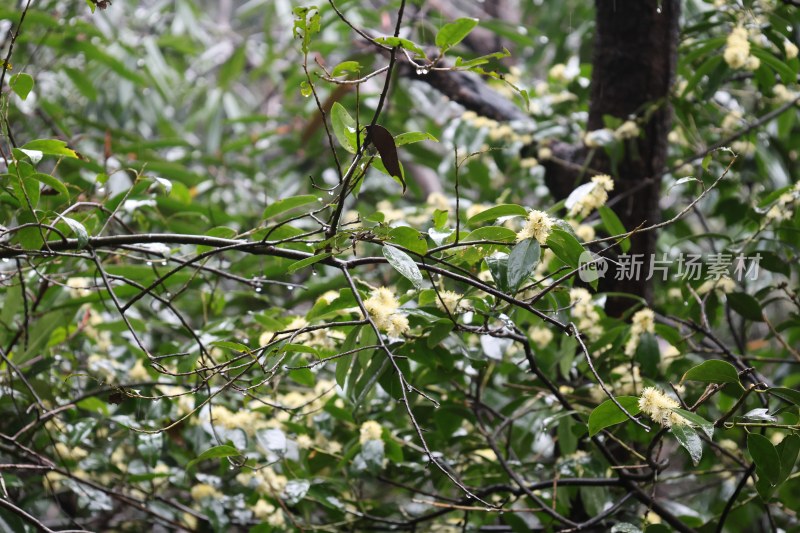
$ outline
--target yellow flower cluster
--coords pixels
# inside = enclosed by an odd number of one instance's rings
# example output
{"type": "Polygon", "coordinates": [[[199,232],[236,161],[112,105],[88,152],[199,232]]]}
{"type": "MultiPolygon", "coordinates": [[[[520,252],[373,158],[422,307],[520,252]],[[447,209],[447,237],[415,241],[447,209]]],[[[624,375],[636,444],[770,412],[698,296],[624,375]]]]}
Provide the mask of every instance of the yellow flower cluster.
{"type": "Polygon", "coordinates": [[[697,290],[697,294],[701,295],[705,294],[713,290],[720,294],[729,294],[735,290],[735,282],[729,276],[723,276],[718,279],[713,279],[705,281],[697,290]]]}
{"type": "Polygon", "coordinates": [[[594,185],[591,190],[572,205],[569,212],[569,216],[584,218],[593,210],[598,208],[604,205],[608,199],[608,193],[614,189],[614,182],[610,176],[605,174],[594,176],[590,181],[594,185]]]}
{"type": "Polygon", "coordinates": [[[799,49],[797,45],[787,39],[783,43],[786,56],[787,59],[793,59],[797,57],[799,49]]]}
{"type": "Polygon", "coordinates": [[[790,219],[793,215],[796,204],[800,201],[800,182],[797,182],[792,190],[781,195],[772,207],[767,211],[764,222],[765,225],[771,222],[779,222],[790,219]]]}
{"type": "Polygon", "coordinates": [[[654,313],[650,308],[646,308],[635,313],[632,319],[632,325],[630,333],[630,337],[625,346],[624,353],[628,356],[632,357],[636,353],[641,335],[645,333],[654,333],[654,328],[655,324],[654,319],[654,313]]]}
{"type": "Polygon", "coordinates": [[[529,329],[528,334],[531,341],[535,344],[541,349],[546,347],[552,340],[554,336],[552,332],[549,328],[538,326],[536,326],[529,329]]]}
{"type": "Polygon", "coordinates": [[[601,336],[603,332],[600,322],[601,318],[593,303],[591,294],[585,288],[572,288],[570,291],[570,300],[572,307],[571,313],[573,318],[577,323],[579,331],[591,340],[595,340],[601,336]]]}
{"type": "Polygon", "coordinates": [[[734,69],[744,69],[753,71],[759,68],[760,64],[760,60],[756,57],[750,54],[750,43],[748,39],[748,31],[744,28],[739,26],[733,29],[726,42],[726,46],[723,57],[727,64],[734,69]]]}
{"type": "Polygon", "coordinates": [[[378,329],[385,332],[391,337],[400,337],[410,329],[409,322],[406,316],[397,312],[399,307],[399,303],[392,290],[385,287],[380,287],[371,291],[370,297],[364,301],[364,306],[378,329]]]}
{"type": "Polygon", "coordinates": [[[636,122],[631,120],[628,120],[621,125],[615,130],[614,135],[618,140],[624,140],[628,139],[637,138],[640,134],[640,129],[636,122]]]}
{"type": "Polygon", "coordinates": [[[655,387],[646,387],[641,394],[638,404],[641,411],[646,414],[656,422],[665,427],[669,427],[682,425],[686,425],[687,420],[672,410],[681,406],[678,401],[668,396],[662,391],[655,387]]]}
{"type": "Polygon", "coordinates": [[[462,114],[462,120],[469,123],[474,127],[480,129],[485,128],[488,132],[488,137],[492,140],[506,140],[511,143],[516,142],[523,144],[529,144],[534,140],[530,134],[522,134],[515,132],[513,128],[509,125],[500,123],[492,119],[479,115],[473,111],[467,111],[462,114]]]}
{"type": "Polygon", "coordinates": [[[449,312],[451,315],[471,309],[469,302],[463,299],[463,295],[454,291],[444,290],[438,291],[438,296],[436,300],[437,306],[443,311],[449,312]]]}
{"type": "Polygon", "coordinates": [[[236,479],[240,484],[250,488],[254,488],[258,493],[270,495],[276,493],[282,493],[288,481],[285,475],[276,473],[272,467],[266,467],[250,471],[243,471],[236,475],[236,479]]]}
{"type": "Polygon", "coordinates": [[[285,525],[285,519],[282,511],[278,509],[273,505],[262,499],[259,499],[255,505],[251,506],[251,510],[255,518],[264,521],[269,525],[275,527],[281,527],[285,525]]]}
{"type": "Polygon", "coordinates": [[[378,422],[370,420],[363,423],[360,428],[360,434],[359,441],[362,445],[371,440],[381,440],[382,432],[382,427],[378,422]]]}
{"type": "Polygon", "coordinates": [[[222,495],[216,488],[209,484],[204,483],[200,483],[193,486],[190,492],[193,500],[199,502],[204,500],[213,498],[216,499],[222,498],[222,495]]]}
{"type": "Polygon", "coordinates": [[[552,230],[555,221],[545,212],[537,210],[532,210],[529,214],[524,228],[517,233],[517,242],[532,238],[537,240],[541,245],[545,244],[552,230]]]}

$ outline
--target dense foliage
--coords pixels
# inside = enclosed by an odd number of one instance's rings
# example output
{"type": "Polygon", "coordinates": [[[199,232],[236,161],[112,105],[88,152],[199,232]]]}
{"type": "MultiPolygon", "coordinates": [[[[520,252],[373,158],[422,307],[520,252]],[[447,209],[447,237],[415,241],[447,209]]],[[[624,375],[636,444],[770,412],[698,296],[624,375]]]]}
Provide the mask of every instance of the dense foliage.
{"type": "Polygon", "coordinates": [[[533,530],[710,531],[798,530],[800,426],[800,240],[798,7],[794,1],[684,1],[667,166],[662,178],[661,223],[625,228],[614,211],[636,196],[615,195],[615,175],[592,171],[591,161],[564,161],[553,143],[579,144],[616,162],[632,152],[658,102],[632,117],[606,117],[606,128],[587,132],[594,10],[589,2],[496,2],[509,11],[497,12],[490,2],[377,0],[304,4],[287,0],[24,1],[0,6],[3,51],[0,162],[0,414],[0,520],[6,530],[119,530],[264,531],[307,530],[529,531],[533,530]],[[616,273],[653,277],[654,302],[633,294],[623,316],[607,316],[600,277],[613,260],[616,273]],[[430,73],[475,84],[486,108],[503,108],[515,120],[496,121],[430,81],[430,73]],[[552,195],[544,179],[549,163],[581,170],[566,200],[552,195]],[[659,232],[656,258],[627,256],[633,232],[659,232]]]}

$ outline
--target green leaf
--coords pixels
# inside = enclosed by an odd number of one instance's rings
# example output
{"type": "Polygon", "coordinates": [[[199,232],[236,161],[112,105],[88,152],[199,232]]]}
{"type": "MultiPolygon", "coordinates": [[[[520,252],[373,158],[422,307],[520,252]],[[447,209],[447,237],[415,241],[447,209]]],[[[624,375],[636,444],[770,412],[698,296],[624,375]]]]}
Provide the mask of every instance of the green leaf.
{"type": "Polygon", "coordinates": [[[332,69],[331,76],[333,77],[337,77],[344,74],[351,73],[359,73],[361,69],[361,65],[356,61],[343,61],[337,65],[332,69]]]}
{"type": "Polygon", "coordinates": [[[444,50],[453,47],[464,39],[478,24],[478,19],[472,18],[460,18],[452,22],[444,25],[437,33],[435,40],[436,46],[444,50]]]}
{"type": "MultiPolygon", "coordinates": [[[[624,226],[614,212],[614,211],[606,206],[600,206],[598,211],[606,231],[612,236],[626,233],[624,226]]],[[[629,238],[624,238],[619,244],[625,254],[630,250],[631,243],[629,238]]]]}
{"type": "Polygon", "coordinates": [[[478,241],[488,241],[513,242],[516,238],[516,233],[510,229],[500,226],[486,226],[477,229],[469,233],[463,240],[463,242],[478,241]]]}
{"type": "MultiPolygon", "coordinates": [[[[629,420],[629,417],[609,398],[593,410],[589,417],[588,423],[589,437],[593,436],[603,429],[629,420]]],[[[633,416],[637,415],[640,411],[638,402],[639,398],[635,396],[620,396],[615,399],[633,416]]]]}
{"type": "Polygon", "coordinates": [[[488,54],[469,60],[465,60],[461,57],[457,57],[455,63],[455,67],[468,68],[485,64],[489,62],[493,59],[500,59],[511,56],[511,54],[505,47],[502,52],[497,52],[488,54]]]}
{"type": "Polygon", "coordinates": [[[227,88],[231,81],[239,77],[245,66],[246,62],[246,43],[244,43],[237,48],[228,60],[223,63],[219,70],[218,79],[219,85],[223,88],[227,88]]]}
{"type": "Polygon", "coordinates": [[[335,102],[331,109],[331,121],[334,134],[338,141],[346,150],[352,154],[356,154],[356,125],[355,121],[348,112],[339,102],[335,102]]]}
{"type": "Polygon", "coordinates": [[[427,57],[422,47],[407,39],[403,38],[390,36],[391,37],[379,37],[374,40],[380,44],[383,44],[390,47],[401,47],[409,51],[414,52],[418,57],[425,58],[427,57]]]}
{"type": "Polygon", "coordinates": [[[504,292],[509,292],[507,271],[508,269],[508,256],[505,254],[494,254],[483,259],[486,263],[498,289],[504,292]]]}
{"type": "Polygon", "coordinates": [[[193,466],[202,461],[210,459],[237,456],[241,455],[237,449],[229,445],[220,445],[211,448],[203,452],[197,457],[189,462],[186,467],[187,470],[191,469],[193,466]]]}
{"type": "Polygon", "coordinates": [[[435,142],[439,142],[438,139],[429,133],[425,132],[407,132],[398,135],[394,137],[395,144],[398,146],[429,140],[435,142]]]}
{"type": "Polygon", "coordinates": [[[730,307],[740,315],[750,320],[759,322],[763,321],[763,315],[760,303],[752,296],[743,292],[735,292],[727,295],[727,300],[730,307]]]}
{"type": "Polygon", "coordinates": [[[262,216],[263,219],[268,219],[277,215],[295,208],[310,204],[318,201],[317,196],[311,195],[300,195],[279,200],[267,206],[262,216]]]}
{"type": "Polygon", "coordinates": [[[399,273],[406,278],[410,280],[417,289],[422,289],[423,277],[417,265],[409,255],[395,247],[387,245],[383,245],[383,254],[391,266],[399,273]]]}
{"type": "Polygon", "coordinates": [[[792,403],[797,406],[800,406],[800,392],[789,388],[781,387],[773,387],[768,389],[768,393],[769,393],[788,402],[792,403]]]}
{"type": "Polygon", "coordinates": [[[532,274],[539,261],[541,253],[541,248],[539,243],[534,239],[525,239],[513,247],[509,255],[508,260],[507,274],[508,278],[508,286],[513,293],[518,289],[523,281],[532,274]]]}
{"type": "Polygon", "coordinates": [[[77,239],[78,243],[78,248],[81,249],[85,248],[89,241],[89,235],[86,229],[83,224],[71,218],[67,217],[62,217],[62,219],[70,228],[75,235],[77,239]]]}
{"type": "Polygon", "coordinates": [[[27,99],[27,97],[34,85],[34,80],[29,74],[23,73],[19,73],[12,76],[9,81],[9,84],[12,89],[23,101],[27,99]]]}
{"type": "Polygon", "coordinates": [[[800,436],[793,434],[789,434],[783,438],[776,448],[781,460],[781,472],[778,484],[783,483],[790,475],[797,461],[798,454],[800,453],[800,436]]]}
{"type": "Polygon", "coordinates": [[[67,143],[63,141],[51,139],[40,139],[27,142],[22,148],[28,150],[36,150],[48,155],[63,156],[79,159],[79,155],[73,150],[67,148],[67,143]]]}
{"type": "Polygon", "coordinates": [[[230,350],[237,352],[247,353],[251,351],[247,345],[241,343],[229,341],[215,341],[209,344],[212,346],[230,350]]]}
{"type": "Polygon", "coordinates": [[[474,225],[480,222],[489,221],[493,221],[501,217],[510,216],[527,216],[527,210],[522,206],[514,204],[502,204],[487,209],[473,216],[467,221],[467,225],[474,225]]]}
{"type": "Polygon", "coordinates": [[[292,273],[298,270],[314,264],[328,258],[333,254],[329,253],[322,253],[324,254],[315,255],[295,262],[289,265],[287,272],[292,273]]]}
{"type": "Polygon", "coordinates": [[[635,355],[635,360],[641,365],[641,369],[645,376],[654,376],[658,374],[658,366],[661,360],[658,342],[653,334],[646,332],[640,336],[635,355]]]}
{"type": "Polygon", "coordinates": [[[97,99],[98,95],[97,91],[94,86],[91,79],[82,72],[77,69],[69,67],[64,67],[63,69],[74,85],[77,90],[84,96],[93,102],[97,99]]]}
{"type": "Polygon", "coordinates": [[[31,175],[31,177],[48,186],[56,191],[67,199],[69,198],[69,194],[67,188],[61,181],[54,177],[48,174],[40,173],[36,173],[31,175]]]}
{"type": "Polygon", "coordinates": [[[780,481],[781,473],[781,460],[775,447],[767,437],[756,433],[749,433],[747,439],[747,444],[748,450],[753,459],[759,474],[764,476],[769,481],[771,485],[775,485],[780,481]]]}
{"type": "Polygon", "coordinates": [[[407,226],[401,226],[392,229],[389,233],[389,242],[403,247],[420,255],[426,254],[428,250],[427,241],[425,237],[417,230],[407,226]]]}
{"type": "Polygon", "coordinates": [[[768,66],[780,75],[784,83],[788,84],[793,83],[796,79],[796,74],[792,68],[792,67],[782,60],[777,58],[770,52],[757,46],[751,46],[751,54],[760,59],[762,63],[768,66]]]}
{"type": "Polygon", "coordinates": [[[688,370],[682,377],[681,382],[688,380],[710,383],[739,383],[738,373],[733,365],[725,361],[719,360],[708,360],[688,370]]]}
{"type": "Polygon", "coordinates": [[[702,456],[702,441],[694,429],[687,425],[672,425],[671,431],[678,441],[688,452],[694,465],[697,466],[702,456]]]}
{"type": "Polygon", "coordinates": [[[677,413],[702,429],[709,439],[713,438],[714,427],[711,422],[693,412],[678,408],[672,410],[677,413]]]}
{"type": "Polygon", "coordinates": [[[566,231],[559,229],[554,229],[549,236],[547,240],[547,244],[556,256],[569,266],[576,269],[579,266],[581,254],[585,251],[583,247],[578,241],[576,237],[566,231]]]}

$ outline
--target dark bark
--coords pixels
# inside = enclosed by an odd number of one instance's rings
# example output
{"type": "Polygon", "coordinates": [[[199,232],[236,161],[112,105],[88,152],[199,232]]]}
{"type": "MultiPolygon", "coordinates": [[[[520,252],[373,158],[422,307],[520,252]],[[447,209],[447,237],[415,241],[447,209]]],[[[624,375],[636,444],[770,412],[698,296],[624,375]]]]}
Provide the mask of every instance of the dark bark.
{"type": "MultiPolygon", "coordinates": [[[[614,195],[624,195],[624,199],[615,205],[615,210],[628,231],[640,225],[650,225],[659,221],[660,176],[664,170],[667,150],[667,136],[671,123],[671,108],[668,96],[674,78],[679,34],[680,0],[596,0],[596,22],[588,131],[604,128],[603,116],[608,115],[625,120],[631,117],[646,121],[641,125],[642,133],[638,139],[626,141],[625,153],[612,172],[612,164],[603,152],[593,159],[591,167],[609,172],[615,180],[614,195]],[[649,177],[651,184],[631,192],[649,177]]],[[[631,293],[652,301],[652,284],[640,276],[638,280],[616,280],[608,274],[601,287],[603,291],[631,293]]],[[[655,253],[657,234],[652,231],[633,236],[629,254],[644,254],[645,262],[655,253]]],[[[609,298],[606,311],[611,315],[619,315],[633,304],[631,299],[609,298]]]]}

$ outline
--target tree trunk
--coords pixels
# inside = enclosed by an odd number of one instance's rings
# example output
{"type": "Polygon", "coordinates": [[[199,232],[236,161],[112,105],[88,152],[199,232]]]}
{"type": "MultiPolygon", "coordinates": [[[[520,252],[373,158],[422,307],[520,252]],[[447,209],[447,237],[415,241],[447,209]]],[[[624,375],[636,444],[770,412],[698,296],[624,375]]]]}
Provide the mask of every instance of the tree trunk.
{"type": "MultiPolygon", "coordinates": [[[[615,180],[614,196],[624,196],[614,208],[625,227],[630,230],[640,225],[650,225],[659,221],[660,176],[664,170],[672,111],[668,94],[674,78],[679,34],[680,0],[596,0],[596,22],[588,131],[605,127],[603,116],[609,115],[624,120],[636,118],[642,128],[639,138],[626,141],[624,157],[613,167],[608,157],[600,149],[592,162],[592,167],[608,172],[615,180]]],[[[653,231],[632,236],[630,254],[644,254],[644,266],[638,279],[616,280],[612,264],[600,289],[609,292],[627,292],[652,300],[652,284],[646,280],[647,266],[656,249],[657,233],[653,231]]],[[[611,297],[605,309],[610,315],[617,316],[631,306],[633,300],[611,297]]]]}

